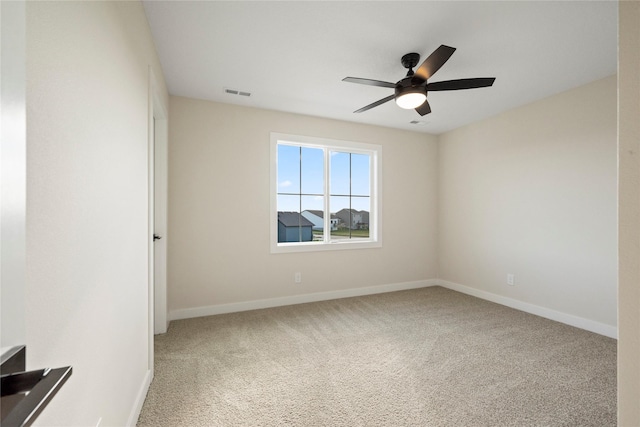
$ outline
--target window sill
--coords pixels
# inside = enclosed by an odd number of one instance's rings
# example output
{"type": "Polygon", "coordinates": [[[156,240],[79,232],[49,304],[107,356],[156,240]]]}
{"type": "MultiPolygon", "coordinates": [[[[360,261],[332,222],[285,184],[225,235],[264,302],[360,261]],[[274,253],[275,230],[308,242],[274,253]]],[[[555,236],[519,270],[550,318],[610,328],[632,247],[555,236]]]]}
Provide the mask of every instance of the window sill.
{"type": "Polygon", "coordinates": [[[379,241],[361,241],[355,242],[337,241],[330,243],[322,243],[314,242],[285,244],[287,243],[272,244],[271,249],[271,254],[280,253],[288,253],[311,252],[341,250],[373,249],[382,247],[382,242],[378,240],[379,241]]]}

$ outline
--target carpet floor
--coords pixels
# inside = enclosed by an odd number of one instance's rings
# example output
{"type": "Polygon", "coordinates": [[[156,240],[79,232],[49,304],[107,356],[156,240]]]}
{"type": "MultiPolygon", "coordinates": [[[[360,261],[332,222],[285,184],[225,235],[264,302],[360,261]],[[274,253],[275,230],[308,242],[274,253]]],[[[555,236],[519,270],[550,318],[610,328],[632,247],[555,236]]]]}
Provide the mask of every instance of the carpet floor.
{"type": "Polygon", "coordinates": [[[592,426],[616,426],[616,340],[439,287],[420,289],[175,321],[171,322],[168,332],[155,338],[155,375],[138,421],[138,426],[592,426]]]}

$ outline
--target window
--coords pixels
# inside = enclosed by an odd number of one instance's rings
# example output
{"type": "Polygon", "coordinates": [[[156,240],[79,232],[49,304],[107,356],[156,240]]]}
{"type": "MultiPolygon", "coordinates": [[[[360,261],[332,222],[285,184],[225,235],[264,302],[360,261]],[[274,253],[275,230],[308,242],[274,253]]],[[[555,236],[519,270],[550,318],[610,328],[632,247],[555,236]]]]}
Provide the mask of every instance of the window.
{"type": "Polygon", "coordinates": [[[381,246],[380,195],[381,161],[382,147],[377,145],[271,133],[271,252],[290,252],[341,249],[355,249],[381,246]]]}

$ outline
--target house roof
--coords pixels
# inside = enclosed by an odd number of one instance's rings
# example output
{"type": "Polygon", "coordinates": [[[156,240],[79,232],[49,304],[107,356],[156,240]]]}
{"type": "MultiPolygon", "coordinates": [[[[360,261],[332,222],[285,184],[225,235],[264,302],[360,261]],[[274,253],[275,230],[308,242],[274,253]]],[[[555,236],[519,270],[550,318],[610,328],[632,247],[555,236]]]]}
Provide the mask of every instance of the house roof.
{"type": "Polygon", "coordinates": [[[282,223],[286,227],[296,227],[300,225],[303,226],[313,226],[313,223],[307,219],[303,217],[300,213],[296,212],[282,212],[278,211],[278,222],[282,223]]]}
{"type": "Polygon", "coordinates": [[[340,213],[345,212],[347,213],[352,212],[350,213],[361,214],[368,214],[369,212],[364,210],[360,211],[353,209],[344,208],[337,212],[340,213]]]}
{"type": "MultiPolygon", "coordinates": [[[[319,217],[319,218],[323,218],[324,216],[324,212],[321,210],[305,210],[305,211],[313,214],[319,217]]],[[[338,219],[338,218],[335,214],[331,214],[331,218],[334,219],[338,219]]]]}
{"type": "Polygon", "coordinates": [[[306,212],[309,212],[321,218],[323,218],[324,212],[321,210],[306,210],[306,212]]]}

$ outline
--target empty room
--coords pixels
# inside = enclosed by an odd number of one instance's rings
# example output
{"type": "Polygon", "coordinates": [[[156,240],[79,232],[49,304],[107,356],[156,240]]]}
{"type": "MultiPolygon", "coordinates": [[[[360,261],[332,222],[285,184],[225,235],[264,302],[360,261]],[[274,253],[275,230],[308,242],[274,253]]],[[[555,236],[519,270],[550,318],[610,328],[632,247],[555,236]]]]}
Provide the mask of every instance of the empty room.
{"type": "Polygon", "coordinates": [[[603,1],[573,2],[307,1],[18,1],[0,3],[2,70],[2,425],[65,426],[635,426],[640,425],[640,145],[640,2],[603,1]]]}

